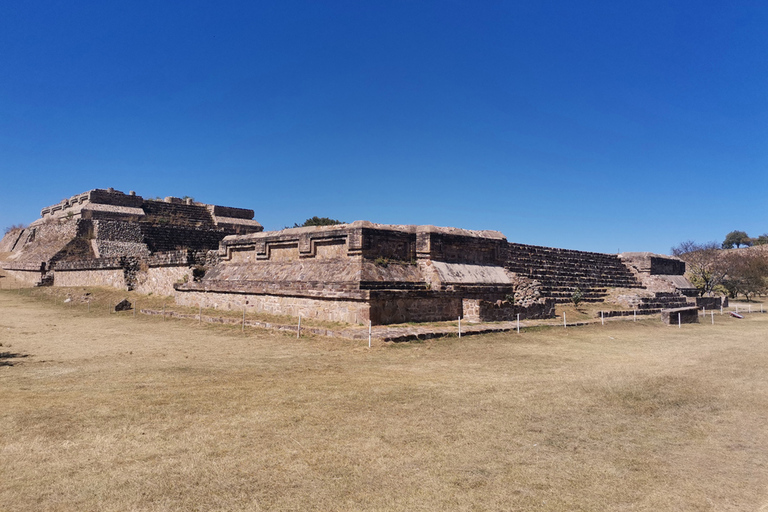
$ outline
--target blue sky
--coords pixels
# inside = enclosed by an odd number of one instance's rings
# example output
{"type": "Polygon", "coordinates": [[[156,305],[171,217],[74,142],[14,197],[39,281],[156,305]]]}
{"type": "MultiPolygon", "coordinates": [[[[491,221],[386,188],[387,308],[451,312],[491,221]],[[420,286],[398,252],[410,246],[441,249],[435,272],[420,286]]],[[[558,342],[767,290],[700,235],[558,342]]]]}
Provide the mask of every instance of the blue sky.
{"type": "Polygon", "coordinates": [[[89,189],[112,187],[149,197],[190,195],[198,201],[251,208],[266,229],[279,229],[314,215],[395,224],[427,224],[502,231],[510,241],[603,252],[650,251],[665,253],[682,240],[719,241],[734,228],[755,236],[768,232],[768,3],[761,1],[584,1],[465,2],[461,1],[95,2],[28,0],[0,3],[0,227],[34,221],[43,207],[89,189]]]}

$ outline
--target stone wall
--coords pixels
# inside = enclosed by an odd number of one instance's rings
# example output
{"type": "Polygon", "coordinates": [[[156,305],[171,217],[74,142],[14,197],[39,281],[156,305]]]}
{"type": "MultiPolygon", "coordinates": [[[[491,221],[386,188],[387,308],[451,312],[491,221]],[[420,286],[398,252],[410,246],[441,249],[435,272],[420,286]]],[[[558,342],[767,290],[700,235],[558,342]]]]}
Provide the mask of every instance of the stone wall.
{"type": "Polygon", "coordinates": [[[101,269],[73,270],[56,270],[54,278],[54,285],[63,287],[82,286],[104,286],[127,290],[123,268],[103,268],[101,269]]]}
{"type": "Polygon", "coordinates": [[[187,265],[176,266],[150,267],[145,270],[141,270],[136,277],[135,282],[135,290],[144,294],[150,294],[170,296],[175,295],[174,286],[180,283],[193,280],[193,270],[187,265]]]}
{"type": "MultiPolygon", "coordinates": [[[[373,325],[393,324],[397,323],[441,321],[457,319],[466,315],[461,297],[457,295],[426,291],[418,292],[370,292],[361,298],[333,298],[262,294],[238,293],[226,293],[210,291],[187,291],[176,295],[177,303],[182,305],[233,310],[241,310],[245,307],[249,311],[280,315],[298,316],[326,321],[365,324],[370,320],[373,325]]],[[[548,306],[536,305],[527,309],[518,307],[513,313],[522,312],[521,318],[538,318],[543,316],[546,307],[553,308],[555,302],[549,301],[548,306]]],[[[515,316],[505,317],[500,314],[487,314],[482,321],[509,320],[515,316]]]]}
{"type": "Polygon", "coordinates": [[[443,321],[457,319],[463,314],[461,295],[427,291],[425,292],[400,292],[392,293],[380,292],[371,294],[370,303],[370,320],[375,325],[415,322],[443,321]]]}
{"type": "MultiPolygon", "coordinates": [[[[27,286],[35,286],[40,282],[42,275],[39,270],[17,270],[4,269],[4,273],[11,278],[18,282],[20,282],[27,286]]],[[[11,285],[5,284],[3,286],[9,286],[11,285]]]]}
{"type": "Polygon", "coordinates": [[[181,305],[234,310],[240,311],[244,308],[249,311],[278,315],[286,315],[334,322],[355,323],[368,323],[370,305],[363,300],[353,300],[316,298],[282,295],[263,295],[243,293],[189,292],[176,294],[176,302],[181,305]]]}
{"type": "Polygon", "coordinates": [[[187,251],[176,251],[165,253],[160,253],[141,258],[125,257],[99,258],[66,262],[57,262],[54,268],[54,286],[107,286],[123,289],[136,290],[142,293],[150,293],[164,295],[175,295],[174,285],[194,279],[194,267],[205,261],[206,254],[187,251]]]}
{"type": "Polygon", "coordinates": [[[551,298],[547,298],[524,306],[506,301],[498,301],[494,302],[478,299],[463,299],[463,318],[470,322],[485,322],[508,321],[517,319],[518,314],[520,319],[535,319],[552,318],[555,313],[555,300],[551,298]]]}

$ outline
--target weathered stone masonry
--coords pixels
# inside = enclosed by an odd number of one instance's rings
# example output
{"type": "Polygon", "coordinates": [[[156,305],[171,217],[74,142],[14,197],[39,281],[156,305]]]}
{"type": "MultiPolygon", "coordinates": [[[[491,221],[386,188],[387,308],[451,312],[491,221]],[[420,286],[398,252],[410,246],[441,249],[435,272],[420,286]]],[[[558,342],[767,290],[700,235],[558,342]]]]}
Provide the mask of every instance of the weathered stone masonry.
{"type": "Polygon", "coordinates": [[[25,229],[10,231],[0,242],[2,265],[6,272],[31,284],[66,286],[100,285],[176,296],[179,304],[248,310],[342,322],[379,324],[464,319],[468,321],[496,321],[553,317],[555,302],[567,302],[578,288],[586,301],[605,301],[609,290],[622,288],[617,302],[646,313],[687,304],[684,296],[692,287],[683,276],[685,264],[677,259],[646,253],[612,255],[509,243],[501,233],[429,226],[391,226],[361,221],[336,226],[296,228],[264,233],[250,210],[202,204],[186,199],[146,200],[132,193],[96,189],[41,210],[41,218],[25,229]]]}
{"type": "MultiPolygon", "coordinates": [[[[498,232],[483,232],[428,226],[390,226],[358,221],[351,224],[325,227],[297,228],[280,231],[228,237],[221,242],[218,254],[220,262],[208,271],[202,280],[177,286],[177,300],[184,304],[201,304],[232,308],[248,307],[258,311],[279,312],[327,320],[379,324],[415,321],[435,321],[456,319],[465,315],[464,304],[469,308],[474,300],[474,320],[482,320],[480,302],[502,302],[514,296],[516,288],[511,275],[502,267],[506,254],[506,239],[498,232]]],[[[517,308],[525,314],[550,315],[552,302],[542,298],[539,302],[550,307],[517,308]]]]}
{"type": "Polygon", "coordinates": [[[169,294],[174,282],[192,275],[192,266],[204,266],[206,252],[217,248],[221,239],[230,234],[258,232],[264,229],[253,218],[253,210],[204,204],[172,197],[161,200],[146,200],[132,192],[127,194],[111,189],[95,189],[41,210],[41,218],[23,230],[12,230],[2,241],[3,252],[11,253],[3,259],[2,266],[9,274],[30,284],[54,284],[59,286],[86,285],[105,285],[169,294]],[[188,255],[190,251],[197,253],[193,258],[188,255]],[[173,263],[163,263],[164,258],[173,263]]]}

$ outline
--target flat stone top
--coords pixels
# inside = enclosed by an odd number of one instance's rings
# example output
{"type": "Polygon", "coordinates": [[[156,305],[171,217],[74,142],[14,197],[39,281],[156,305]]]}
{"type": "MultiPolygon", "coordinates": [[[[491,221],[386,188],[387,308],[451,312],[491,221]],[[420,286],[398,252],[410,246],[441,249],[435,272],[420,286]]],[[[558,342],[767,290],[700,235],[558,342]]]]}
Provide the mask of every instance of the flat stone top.
{"type": "Polygon", "coordinates": [[[118,206],[105,204],[89,203],[82,207],[81,211],[94,211],[114,213],[127,214],[141,216],[145,216],[144,210],[141,208],[124,206],[118,206]]]}
{"type": "Polygon", "coordinates": [[[258,227],[262,227],[258,221],[250,219],[231,217],[215,216],[215,214],[212,218],[215,224],[222,223],[227,223],[246,226],[258,227]]]}
{"type": "Polygon", "coordinates": [[[686,306],[686,307],[663,309],[660,311],[669,313],[684,312],[695,310],[697,310],[700,308],[697,306],[686,306]]]}
{"type": "MultiPolygon", "coordinates": [[[[108,189],[92,189],[86,192],[75,195],[58,203],[46,207],[41,210],[41,217],[57,212],[70,211],[77,213],[82,208],[95,205],[106,206],[114,206],[123,205],[124,207],[139,208],[143,203],[151,201],[163,202],[173,204],[186,204],[208,208],[213,215],[251,220],[254,214],[253,210],[241,208],[209,204],[168,196],[164,200],[146,199],[132,191],[128,195],[121,191],[110,188],[108,189]]],[[[57,215],[64,215],[67,213],[57,213],[57,215]]],[[[110,211],[104,209],[100,211],[110,211]]]]}
{"type": "Polygon", "coordinates": [[[253,240],[272,237],[280,235],[300,235],[305,234],[343,232],[358,228],[364,228],[413,234],[418,233],[430,233],[500,240],[507,240],[501,232],[490,230],[469,230],[451,227],[440,227],[429,225],[399,225],[379,224],[368,221],[359,220],[349,223],[326,226],[316,226],[289,228],[277,231],[267,231],[244,235],[230,235],[223,240],[253,240]]]}
{"type": "Polygon", "coordinates": [[[640,259],[648,259],[652,257],[672,260],[676,260],[681,261],[678,257],[668,255],[664,255],[650,252],[625,252],[620,254],[617,256],[621,259],[635,260],[640,259]]]}

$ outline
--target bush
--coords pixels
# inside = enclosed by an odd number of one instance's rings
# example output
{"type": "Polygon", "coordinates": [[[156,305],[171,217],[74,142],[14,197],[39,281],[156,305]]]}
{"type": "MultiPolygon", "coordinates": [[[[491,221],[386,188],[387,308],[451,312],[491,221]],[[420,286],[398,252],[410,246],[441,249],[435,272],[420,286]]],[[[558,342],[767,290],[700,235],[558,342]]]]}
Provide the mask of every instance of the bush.
{"type": "Polygon", "coordinates": [[[295,223],[293,227],[300,227],[321,226],[337,225],[345,223],[343,221],[332,219],[325,217],[319,217],[315,216],[308,219],[301,225],[295,223]]]}
{"type": "Polygon", "coordinates": [[[574,290],[570,300],[576,306],[577,306],[583,301],[584,297],[583,293],[578,286],[574,290]]]}
{"type": "Polygon", "coordinates": [[[4,234],[7,234],[12,231],[18,229],[24,229],[27,227],[23,224],[15,224],[10,226],[6,227],[4,234]]]}

